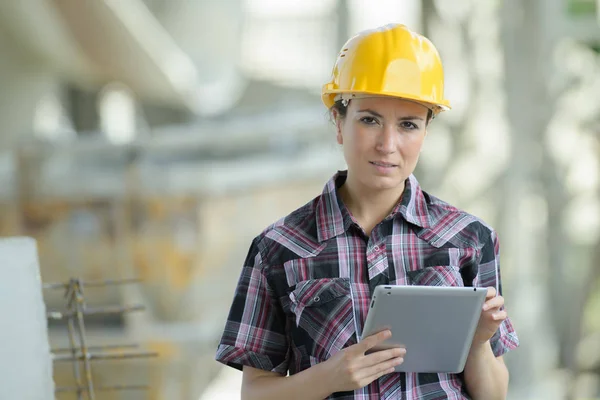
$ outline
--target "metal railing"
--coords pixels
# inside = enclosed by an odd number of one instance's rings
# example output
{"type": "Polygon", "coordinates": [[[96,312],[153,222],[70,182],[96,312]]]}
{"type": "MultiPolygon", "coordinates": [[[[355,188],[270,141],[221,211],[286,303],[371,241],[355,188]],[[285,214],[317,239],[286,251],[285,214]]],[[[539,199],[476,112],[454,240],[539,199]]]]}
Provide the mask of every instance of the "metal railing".
{"type": "Polygon", "coordinates": [[[139,283],[138,279],[111,280],[88,282],[74,277],[65,283],[58,283],[44,284],[43,288],[48,290],[65,289],[66,311],[47,311],[48,320],[59,320],[66,321],[69,341],[69,348],[57,348],[51,350],[54,362],[72,362],[75,386],[61,386],[55,388],[55,393],[76,392],[78,400],[83,400],[85,395],[88,400],[95,400],[96,392],[107,391],[140,390],[148,390],[148,385],[123,385],[95,386],[92,371],[92,362],[96,360],[121,360],[125,359],[154,357],[159,355],[155,352],[151,352],[136,350],[139,346],[135,344],[111,345],[89,345],[85,326],[85,316],[94,315],[111,315],[144,310],[142,305],[100,307],[94,308],[86,306],[86,300],[84,294],[84,288],[126,284],[139,283]]]}

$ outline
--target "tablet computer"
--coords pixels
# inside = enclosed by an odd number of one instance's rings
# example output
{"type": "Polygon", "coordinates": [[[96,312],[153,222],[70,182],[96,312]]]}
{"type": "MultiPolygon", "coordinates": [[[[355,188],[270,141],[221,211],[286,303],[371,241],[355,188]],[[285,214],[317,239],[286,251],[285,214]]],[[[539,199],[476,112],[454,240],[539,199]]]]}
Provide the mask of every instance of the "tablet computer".
{"type": "Polygon", "coordinates": [[[403,363],[395,368],[396,372],[435,373],[458,373],[463,371],[466,361],[479,320],[487,292],[487,288],[424,286],[376,286],[374,291],[362,334],[361,339],[386,329],[390,329],[393,336],[372,351],[396,347],[406,348],[407,352],[403,363]]]}

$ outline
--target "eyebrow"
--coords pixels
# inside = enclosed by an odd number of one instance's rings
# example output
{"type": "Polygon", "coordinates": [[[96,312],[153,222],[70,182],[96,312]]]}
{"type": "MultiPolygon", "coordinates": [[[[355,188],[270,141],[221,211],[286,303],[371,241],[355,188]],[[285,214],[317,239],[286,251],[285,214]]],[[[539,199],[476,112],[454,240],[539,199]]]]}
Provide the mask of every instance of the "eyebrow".
{"type": "MultiPolygon", "coordinates": [[[[376,117],[380,118],[384,117],[380,114],[370,109],[363,109],[358,111],[360,113],[367,113],[371,114],[376,117]]],[[[419,120],[424,121],[424,118],[416,116],[403,116],[405,117],[401,117],[397,120],[403,121],[410,120],[419,120]]]]}

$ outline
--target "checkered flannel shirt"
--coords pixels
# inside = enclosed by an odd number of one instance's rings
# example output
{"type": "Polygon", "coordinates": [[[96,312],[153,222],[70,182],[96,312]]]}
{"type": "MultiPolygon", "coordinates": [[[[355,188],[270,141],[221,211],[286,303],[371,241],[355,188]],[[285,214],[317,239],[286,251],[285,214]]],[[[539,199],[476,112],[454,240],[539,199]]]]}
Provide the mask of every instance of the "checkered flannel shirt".
{"type": "MultiPolygon", "coordinates": [[[[376,226],[368,238],[338,196],[337,190],[346,179],[346,171],[337,173],[326,185],[321,195],[266,229],[252,243],[241,272],[226,325],[217,350],[216,360],[240,370],[245,365],[282,374],[295,374],[327,359],[340,350],[356,343],[361,334],[374,288],[378,285],[412,285],[496,287],[501,294],[498,240],[495,231],[480,220],[422,191],[415,177],[411,175],[407,180],[401,200],[388,217],[376,226]]],[[[329,399],[468,399],[463,374],[409,373],[393,373],[381,377],[365,387],[354,391],[333,393],[329,399]]],[[[490,341],[494,355],[499,356],[519,345],[511,320],[507,318],[490,341]]]]}

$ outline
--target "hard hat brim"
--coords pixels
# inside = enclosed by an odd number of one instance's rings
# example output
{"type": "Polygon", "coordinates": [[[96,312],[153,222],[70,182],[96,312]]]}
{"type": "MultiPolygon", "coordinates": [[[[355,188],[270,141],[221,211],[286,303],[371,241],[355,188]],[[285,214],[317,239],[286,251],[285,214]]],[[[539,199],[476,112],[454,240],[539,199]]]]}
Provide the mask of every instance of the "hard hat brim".
{"type": "Polygon", "coordinates": [[[443,111],[447,111],[451,109],[448,99],[443,102],[445,103],[436,103],[423,100],[421,97],[403,93],[387,93],[364,91],[337,90],[328,88],[329,84],[325,84],[323,90],[321,98],[325,106],[329,109],[334,105],[336,96],[340,94],[370,95],[374,97],[389,97],[409,100],[420,103],[431,109],[436,114],[437,114],[443,111]]]}

